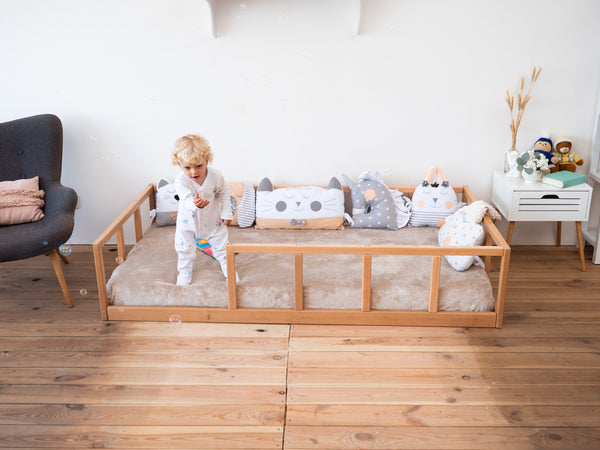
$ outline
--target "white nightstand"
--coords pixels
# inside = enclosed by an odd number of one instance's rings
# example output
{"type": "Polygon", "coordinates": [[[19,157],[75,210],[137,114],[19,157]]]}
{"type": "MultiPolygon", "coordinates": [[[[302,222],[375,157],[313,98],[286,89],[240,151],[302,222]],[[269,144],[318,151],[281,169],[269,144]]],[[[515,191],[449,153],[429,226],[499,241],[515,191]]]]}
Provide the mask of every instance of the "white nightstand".
{"type": "Polygon", "coordinates": [[[581,222],[588,220],[591,198],[592,188],[586,184],[561,189],[541,183],[525,183],[522,178],[515,178],[507,177],[502,171],[495,171],[493,177],[493,184],[492,201],[502,215],[510,222],[506,240],[510,245],[515,221],[557,221],[557,246],[560,246],[561,232],[561,221],[572,221],[576,224],[581,270],[585,271],[581,222]]]}

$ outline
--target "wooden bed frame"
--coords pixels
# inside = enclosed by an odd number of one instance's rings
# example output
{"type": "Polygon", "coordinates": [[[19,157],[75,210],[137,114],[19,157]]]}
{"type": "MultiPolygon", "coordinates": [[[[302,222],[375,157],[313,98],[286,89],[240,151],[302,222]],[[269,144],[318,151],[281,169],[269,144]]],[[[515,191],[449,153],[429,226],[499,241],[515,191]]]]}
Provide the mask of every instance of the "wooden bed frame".
{"type": "MultiPolygon", "coordinates": [[[[227,244],[228,282],[228,308],[204,307],[138,306],[108,305],[107,279],[103,253],[104,246],[116,235],[118,257],[124,262],[127,256],[124,233],[124,226],[133,216],[137,243],[143,235],[140,207],[147,201],[151,210],[155,208],[156,185],[150,184],[101,235],[93,244],[93,250],[102,320],[167,321],[176,314],[184,321],[191,322],[289,323],[322,324],[400,325],[417,326],[502,327],[510,254],[510,247],[489,217],[485,215],[483,224],[487,232],[486,245],[471,247],[449,247],[414,245],[329,245],[227,244]],[[333,309],[303,309],[303,258],[304,254],[354,254],[363,256],[362,285],[362,306],[361,310],[333,309]],[[431,273],[428,311],[396,310],[371,310],[371,264],[373,255],[422,255],[431,256],[431,273]],[[237,302],[235,274],[235,258],[237,253],[282,253],[294,255],[294,285],[295,301],[294,308],[239,308],[237,302]],[[487,275],[492,257],[500,257],[499,277],[495,291],[494,309],[490,312],[438,311],[438,298],[442,255],[467,255],[484,256],[487,275]]],[[[453,189],[462,196],[462,201],[469,203],[477,200],[467,186],[458,186],[453,189]]],[[[416,187],[396,186],[392,188],[411,196],[416,187]]]]}

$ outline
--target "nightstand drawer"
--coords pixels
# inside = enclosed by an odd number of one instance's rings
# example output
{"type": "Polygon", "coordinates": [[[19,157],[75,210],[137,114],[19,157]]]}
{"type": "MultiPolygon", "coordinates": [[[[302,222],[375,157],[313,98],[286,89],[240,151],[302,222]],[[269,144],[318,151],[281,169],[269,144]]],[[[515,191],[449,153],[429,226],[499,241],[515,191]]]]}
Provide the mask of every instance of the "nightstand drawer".
{"type": "Polygon", "coordinates": [[[517,202],[517,211],[521,212],[526,211],[569,211],[567,212],[580,211],[587,204],[588,192],[515,192],[515,196],[514,201],[517,202]]]}
{"type": "Polygon", "coordinates": [[[585,191],[514,191],[509,214],[514,218],[511,220],[552,221],[585,221],[588,216],[589,193],[585,191]]]}

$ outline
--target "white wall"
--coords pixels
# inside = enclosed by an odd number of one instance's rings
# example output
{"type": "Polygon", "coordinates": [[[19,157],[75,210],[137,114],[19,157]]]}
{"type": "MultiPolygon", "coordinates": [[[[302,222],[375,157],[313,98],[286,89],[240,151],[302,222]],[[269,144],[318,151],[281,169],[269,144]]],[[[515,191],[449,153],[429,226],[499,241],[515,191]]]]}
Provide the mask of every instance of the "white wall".
{"type": "MultiPolygon", "coordinates": [[[[517,91],[521,75],[528,76],[535,65],[543,68],[519,132],[519,149],[528,149],[544,130],[573,137],[575,151],[588,161],[600,79],[600,1],[591,0],[364,0],[360,35],[353,36],[355,0],[216,0],[217,39],[210,36],[208,6],[204,0],[0,0],[0,122],[51,111],[64,121],[63,183],[78,190],[81,202],[71,243],[91,243],[145,185],[163,176],[173,177],[178,170],[170,165],[170,151],[175,138],[192,131],[207,136],[215,152],[215,164],[229,180],[257,182],[266,175],[275,183],[324,183],[343,172],[354,177],[367,168],[390,169],[387,184],[416,184],[432,163],[442,167],[452,184],[468,184],[479,198],[490,200],[492,171],[502,168],[504,151],[510,146],[509,115],[504,99],[506,89],[517,91]]],[[[518,224],[512,243],[551,244],[555,238],[552,224],[518,224]]],[[[565,224],[563,242],[574,243],[574,227],[565,224]]]]}

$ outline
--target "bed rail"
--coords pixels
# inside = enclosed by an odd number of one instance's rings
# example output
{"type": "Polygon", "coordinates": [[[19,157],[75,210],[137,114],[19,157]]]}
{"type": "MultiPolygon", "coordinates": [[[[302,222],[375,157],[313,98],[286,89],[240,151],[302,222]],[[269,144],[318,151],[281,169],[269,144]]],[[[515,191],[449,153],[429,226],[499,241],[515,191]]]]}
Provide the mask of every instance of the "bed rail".
{"type": "MultiPolygon", "coordinates": [[[[116,235],[118,256],[123,260],[127,257],[124,239],[123,226],[130,218],[134,218],[136,242],[143,238],[140,209],[146,200],[152,210],[155,206],[156,185],[150,184],[102,234],[93,244],[93,249],[102,320],[165,320],[173,314],[185,314],[185,321],[281,323],[404,325],[491,327],[502,328],[510,254],[510,248],[490,218],[484,217],[483,225],[487,232],[486,245],[470,247],[452,247],[401,245],[349,245],[279,244],[228,244],[226,249],[228,266],[228,308],[136,306],[109,306],[106,285],[107,280],[102,249],[112,237],[116,235]],[[303,262],[305,254],[345,254],[362,255],[363,262],[362,277],[362,305],[360,310],[318,309],[305,309],[303,295],[303,262]],[[371,285],[372,259],[373,255],[418,255],[431,257],[431,269],[428,311],[387,310],[372,310],[371,305],[371,285]],[[281,253],[294,255],[294,308],[238,308],[235,261],[236,253],[281,253]],[[495,295],[494,310],[489,312],[438,311],[438,302],[441,265],[443,255],[471,255],[484,257],[487,274],[493,256],[501,259],[495,295]]],[[[477,199],[467,186],[453,187],[467,204],[477,199]]],[[[397,186],[393,187],[411,196],[415,187],[397,186]]]]}

